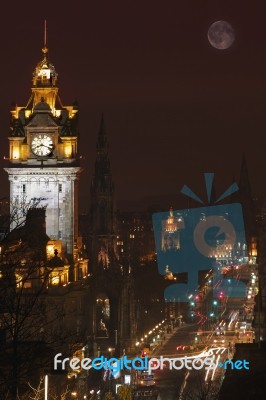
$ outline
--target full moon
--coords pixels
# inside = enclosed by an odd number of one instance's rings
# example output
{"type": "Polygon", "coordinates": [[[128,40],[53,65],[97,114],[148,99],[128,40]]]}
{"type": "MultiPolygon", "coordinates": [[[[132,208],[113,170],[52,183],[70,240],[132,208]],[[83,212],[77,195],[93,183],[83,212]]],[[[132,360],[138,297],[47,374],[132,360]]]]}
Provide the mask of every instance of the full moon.
{"type": "Polygon", "coordinates": [[[235,39],[235,36],[234,31],[232,27],[228,22],[224,21],[215,21],[210,27],[208,31],[208,39],[210,43],[213,47],[217,49],[222,50],[229,48],[233,43],[235,39]]]}

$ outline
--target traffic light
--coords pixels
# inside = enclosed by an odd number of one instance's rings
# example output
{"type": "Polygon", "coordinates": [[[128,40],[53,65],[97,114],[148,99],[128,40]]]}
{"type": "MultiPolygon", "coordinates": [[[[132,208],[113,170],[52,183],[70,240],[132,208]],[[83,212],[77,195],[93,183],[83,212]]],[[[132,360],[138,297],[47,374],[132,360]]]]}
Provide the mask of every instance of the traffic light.
{"type": "Polygon", "coordinates": [[[149,352],[149,349],[148,348],[144,348],[142,351],[141,356],[142,357],[148,356],[149,352]]]}

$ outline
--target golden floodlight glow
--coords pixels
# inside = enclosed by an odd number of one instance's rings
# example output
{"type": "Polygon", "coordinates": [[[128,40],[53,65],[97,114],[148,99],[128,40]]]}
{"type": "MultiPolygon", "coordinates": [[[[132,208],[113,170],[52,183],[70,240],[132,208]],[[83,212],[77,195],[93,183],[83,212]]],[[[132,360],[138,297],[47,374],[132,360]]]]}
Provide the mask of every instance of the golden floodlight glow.
{"type": "Polygon", "coordinates": [[[47,245],[46,249],[47,247],[47,253],[48,257],[51,256],[51,258],[54,254],[54,245],[47,245]]]}
{"type": "Polygon", "coordinates": [[[52,285],[59,285],[59,280],[60,282],[59,277],[58,275],[55,276],[53,276],[51,282],[52,280],[52,285]]]}
{"type": "Polygon", "coordinates": [[[66,157],[69,158],[71,157],[72,153],[72,147],[71,143],[67,143],[66,145],[65,143],[64,152],[66,157]]]}
{"type": "Polygon", "coordinates": [[[257,257],[257,249],[256,248],[252,248],[251,253],[251,254],[253,257],[257,257]]]}
{"type": "Polygon", "coordinates": [[[20,158],[20,154],[19,149],[18,147],[13,147],[12,156],[13,159],[18,159],[20,158]]]}

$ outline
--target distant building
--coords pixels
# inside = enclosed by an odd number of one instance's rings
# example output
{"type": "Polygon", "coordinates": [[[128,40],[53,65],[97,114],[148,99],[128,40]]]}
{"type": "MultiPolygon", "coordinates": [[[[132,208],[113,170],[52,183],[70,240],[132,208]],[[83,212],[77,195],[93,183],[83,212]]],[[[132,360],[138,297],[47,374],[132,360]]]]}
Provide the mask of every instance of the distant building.
{"type": "Polygon", "coordinates": [[[232,360],[233,363],[237,360],[244,360],[248,361],[247,369],[243,367],[237,369],[233,367],[231,363],[228,364],[225,375],[219,395],[220,400],[236,399],[247,400],[255,399],[262,400],[266,398],[265,374],[266,368],[266,347],[264,341],[259,347],[257,343],[249,344],[236,344],[236,351],[232,360]]]}
{"type": "Polygon", "coordinates": [[[155,246],[152,222],[152,213],[148,211],[138,212],[117,211],[117,233],[116,242],[119,255],[122,257],[134,262],[144,263],[156,260],[155,259],[155,246]]]}

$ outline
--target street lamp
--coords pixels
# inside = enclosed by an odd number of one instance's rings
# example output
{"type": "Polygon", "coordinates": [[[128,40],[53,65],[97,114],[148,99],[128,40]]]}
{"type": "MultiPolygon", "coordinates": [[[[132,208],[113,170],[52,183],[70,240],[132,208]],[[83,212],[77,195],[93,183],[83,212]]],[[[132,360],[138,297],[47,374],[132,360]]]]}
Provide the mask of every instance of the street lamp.
{"type": "Polygon", "coordinates": [[[48,375],[45,375],[44,382],[44,399],[47,400],[48,400],[48,375]]]}
{"type": "Polygon", "coordinates": [[[110,347],[109,349],[108,347],[108,352],[110,353],[110,357],[112,357],[113,353],[113,352],[115,349],[110,347]]]}

